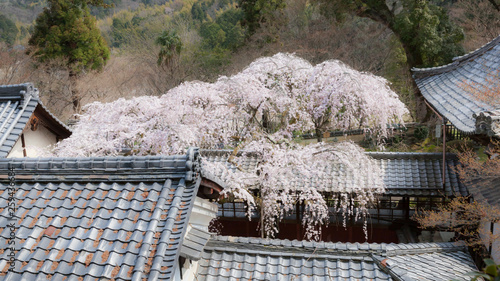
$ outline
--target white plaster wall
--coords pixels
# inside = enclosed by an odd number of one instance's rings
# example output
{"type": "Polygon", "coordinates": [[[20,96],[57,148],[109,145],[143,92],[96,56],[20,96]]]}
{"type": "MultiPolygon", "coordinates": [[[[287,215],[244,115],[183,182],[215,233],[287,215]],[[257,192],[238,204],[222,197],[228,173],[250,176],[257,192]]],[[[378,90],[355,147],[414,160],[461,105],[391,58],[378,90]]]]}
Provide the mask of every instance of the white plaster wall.
{"type": "Polygon", "coordinates": [[[207,200],[196,197],[190,218],[188,223],[190,226],[193,225],[206,231],[208,231],[208,227],[211,220],[217,217],[218,205],[207,200]]]}
{"type": "Polygon", "coordinates": [[[183,272],[183,276],[182,281],[198,281],[198,274],[197,276],[198,270],[198,261],[186,260],[182,269],[181,269],[183,272]]]}
{"type": "MultiPolygon", "coordinates": [[[[193,226],[205,230],[203,231],[208,231],[209,224],[212,219],[216,218],[218,210],[218,205],[207,200],[196,197],[191,215],[187,226],[186,235],[193,226]]],[[[182,281],[197,281],[198,261],[190,260],[188,259],[184,264],[183,268],[181,268],[182,272],[182,281]]]]}
{"type": "MultiPolygon", "coordinates": [[[[44,126],[40,125],[36,131],[33,131],[29,128],[27,128],[23,131],[27,153],[27,157],[35,157],[39,156],[41,151],[48,146],[56,143],[57,139],[56,135],[51,132],[46,128],[44,126]]],[[[20,158],[24,157],[21,138],[20,136],[13,148],[9,154],[8,154],[7,158],[20,158]]]]}
{"type": "MultiPolygon", "coordinates": [[[[491,252],[491,257],[498,265],[500,262],[500,226],[499,222],[494,224],[493,233],[493,237],[494,241],[492,245],[491,252]],[[495,237],[499,237],[496,240],[495,237]]],[[[490,231],[491,226],[491,222],[482,222],[480,226],[481,230],[486,233],[490,231]]],[[[485,237],[483,234],[481,237],[483,240],[485,245],[489,250],[488,241],[489,237],[485,237]]]]}

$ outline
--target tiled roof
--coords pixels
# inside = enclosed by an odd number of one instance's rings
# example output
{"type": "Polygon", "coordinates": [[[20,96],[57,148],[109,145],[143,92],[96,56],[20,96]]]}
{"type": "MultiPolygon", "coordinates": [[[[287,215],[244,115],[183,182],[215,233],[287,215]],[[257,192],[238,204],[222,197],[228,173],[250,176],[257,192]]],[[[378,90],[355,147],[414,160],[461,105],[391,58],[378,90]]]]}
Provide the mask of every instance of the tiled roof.
{"type": "Polygon", "coordinates": [[[445,280],[469,280],[465,273],[476,270],[472,259],[463,244],[443,243],[386,244],[350,243],[335,243],[261,239],[257,238],[227,237],[222,236],[211,239],[208,243],[199,266],[198,281],[219,280],[353,280],[426,280],[430,281],[445,280]]]}
{"type": "Polygon", "coordinates": [[[6,85],[0,86],[0,157],[6,157],[9,153],[20,136],[33,113],[38,106],[44,111],[57,123],[69,132],[71,131],[66,125],[61,122],[44,107],[39,98],[38,91],[31,83],[24,83],[26,84],[12,85],[6,85]]]}
{"type": "Polygon", "coordinates": [[[142,157],[23,159],[0,159],[0,175],[7,175],[10,167],[15,174],[15,219],[11,220],[8,207],[9,199],[8,180],[5,176],[0,178],[0,268],[2,280],[103,280],[172,280],[176,269],[187,224],[200,181],[199,172],[198,151],[191,148],[185,156],[151,157],[142,157]],[[14,271],[9,271],[10,241],[14,241],[16,252],[14,271]],[[11,232],[9,223],[14,223],[17,227],[11,232]]]}
{"type": "MultiPolygon", "coordinates": [[[[500,36],[499,36],[484,46],[466,55],[455,58],[453,62],[447,65],[439,67],[420,69],[412,69],[414,78],[417,85],[425,99],[441,114],[460,130],[467,133],[481,133],[480,131],[476,132],[476,121],[474,115],[478,115],[483,112],[498,110],[491,105],[481,102],[471,96],[466,90],[465,84],[479,85],[491,87],[493,83],[500,83],[498,78],[500,66],[500,36]]],[[[500,134],[500,130],[495,133],[500,134]]]]}
{"type": "MultiPolygon", "coordinates": [[[[442,188],[442,153],[413,153],[391,152],[368,152],[367,155],[373,157],[379,165],[384,174],[384,180],[387,190],[386,194],[395,195],[426,196],[434,196],[443,195],[442,188]]],[[[457,157],[452,154],[446,154],[445,187],[445,196],[451,196],[460,195],[464,196],[468,195],[467,189],[460,181],[457,174],[453,170],[459,163],[457,157]]]]}
{"type": "Polygon", "coordinates": [[[485,201],[489,204],[493,206],[500,206],[500,177],[482,177],[474,180],[468,185],[471,193],[476,200],[481,201],[485,201]]]}
{"type": "MultiPolygon", "coordinates": [[[[442,189],[442,154],[438,153],[422,153],[368,152],[366,154],[374,158],[383,172],[384,182],[387,189],[386,194],[391,195],[422,196],[438,196],[443,194],[442,189]]],[[[458,164],[457,158],[452,154],[447,154],[445,177],[446,178],[444,195],[451,196],[456,194],[467,195],[467,191],[464,185],[460,183],[457,174],[451,169],[458,164]]],[[[208,161],[225,163],[231,170],[236,171],[236,167],[226,162],[232,150],[202,150],[201,155],[208,161]]],[[[247,172],[255,171],[259,160],[258,156],[254,154],[250,154],[239,163],[241,169],[247,172]]],[[[224,180],[222,174],[216,175],[210,175],[204,174],[204,177],[208,178],[224,187],[224,180]]],[[[334,170],[331,175],[337,180],[347,182],[346,178],[348,175],[344,174],[340,174],[338,170],[334,170]]],[[[324,192],[333,192],[326,185],[322,185],[317,188],[324,192]]]]}

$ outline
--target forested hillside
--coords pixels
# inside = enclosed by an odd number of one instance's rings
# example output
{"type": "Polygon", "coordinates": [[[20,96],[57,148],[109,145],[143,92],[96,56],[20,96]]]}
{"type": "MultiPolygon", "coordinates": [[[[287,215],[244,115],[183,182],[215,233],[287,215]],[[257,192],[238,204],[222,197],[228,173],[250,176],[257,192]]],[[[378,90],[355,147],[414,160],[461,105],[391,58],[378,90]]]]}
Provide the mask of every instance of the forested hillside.
{"type": "MultiPolygon", "coordinates": [[[[452,57],[477,48],[500,34],[500,12],[495,0],[419,1],[410,0],[378,1],[348,0],[179,0],[173,1],[151,0],[123,0],[83,1],[97,19],[97,26],[110,51],[110,56],[104,60],[105,65],[95,70],[83,68],[76,73],[74,61],[65,56],[56,56],[42,60],[32,55],[40,52],[41,45],[28,40],[34,35],[35,18],[46,7],[50,7],[57,1],[1,0],[0,5],[0,84],[32,82],[39,88],[47,105],[64,119],[80,109],[75,104],[75,94],[83,104],[96,100],[109,101],[122,97],[145,95],[159,95],[183,82],[192,80],[213,81],[221,75],[228,75],[238,72],[256,58],[282,52],[294,53],[316,64],[329,59],[338,59],[358,70],[371,72],[391,80],[393,88],[410,109],[414,118],[418,115],[414,87],[409,70],[410,66],[424,67],[441,65],[450,61],[452,57]]],[[[75,0],[57,0],[61,2],[79,2],[75,0]]]]}

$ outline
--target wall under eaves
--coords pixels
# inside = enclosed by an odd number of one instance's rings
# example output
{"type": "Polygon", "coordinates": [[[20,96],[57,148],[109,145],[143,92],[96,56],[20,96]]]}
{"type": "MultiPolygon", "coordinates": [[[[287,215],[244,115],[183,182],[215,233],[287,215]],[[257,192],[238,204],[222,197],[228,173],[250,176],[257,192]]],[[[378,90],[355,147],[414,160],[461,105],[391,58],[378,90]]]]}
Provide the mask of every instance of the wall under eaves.
{"type": "MultiPolygon", "coordinates": [[[[35,157],[40,156],[41,152],[49,146],[56,144],[57,140],[56,135],[51,132],[43,126],[39,126],[36,131],[33,131],[29,128],[25,128],[23,132],[25,143],[26,157],[35,157]]],[[[24,157],[22,141],[21,136],[16,142],[13,148],[7,156],[7,158],[20,158],[24,157]]]]}

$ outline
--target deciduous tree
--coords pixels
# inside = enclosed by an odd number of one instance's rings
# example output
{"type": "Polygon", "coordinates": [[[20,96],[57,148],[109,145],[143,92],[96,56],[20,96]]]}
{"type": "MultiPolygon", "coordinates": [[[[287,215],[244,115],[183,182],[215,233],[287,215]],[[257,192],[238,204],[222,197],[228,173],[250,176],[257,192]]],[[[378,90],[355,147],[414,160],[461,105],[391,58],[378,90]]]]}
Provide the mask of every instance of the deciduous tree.
{"type": "MultiPolygon", "coordinates": [[[[477,249],[484,245],[489,246],[499,241],[500,235],[493,233],[490,227],[480,227],[485,223],[496,223],[500,222],[500,208],[496,204],[491,205],[488,198],[477,199],[478,195],[475,199],[462,197],[454,198],[450,203],[439,206],[437,210],[430,210],[424,211],[415,216],[416,221],[424,228],[438,228],[457,233],[461,238],[466,240],[467,244],[477,249]]],[[[456,171],[464,184],[468,186],[470,190],[480,190],[494,184],[500,180],[500,141],[493,141],[488,152],[492,157],[485,160],[480,158],[472,149],[466,148],[458,154],[459,159],[462,165],[457,167],[456,171]]]]}
{"type": "Polygon", "coordinates": [[[254,34],[257,29],[263,24],[274,24],[280,18],[279,15],[286,4],[286,1],[282,0],[239,0],[239,5],[244,13],[244,19],[242,25],[248,28],[249,35],[254,34]]]}
{"type": "Polygon", "coordinates": [[[13,21],[3,14],[0,13],[0,41],[2,41],[6,43],[10,46],[12,46],[15,42],[18,31],[18,29],[13,21]]]}

